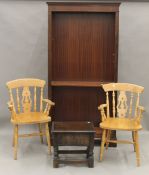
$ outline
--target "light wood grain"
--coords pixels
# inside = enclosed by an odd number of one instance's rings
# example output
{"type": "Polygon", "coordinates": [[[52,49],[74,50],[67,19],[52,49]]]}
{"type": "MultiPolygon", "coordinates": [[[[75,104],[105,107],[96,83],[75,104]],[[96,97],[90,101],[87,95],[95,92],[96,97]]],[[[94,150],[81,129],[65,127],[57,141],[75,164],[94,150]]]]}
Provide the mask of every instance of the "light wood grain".
{"type": "Polygon", "coordinates": [[[51,153],[51,146],[50,137],[49,130],[48,123],[45,124],[46,136],[48,145],[49,153],[50,155],[51,153]]]}
{"type": "Polygon", "coordinates": [[[139,123],[134,119],[130,120],[129,118],[114,118],[110,117],[108,118],[103,122],[101,122],[100,127],[104,129],[107,128],[105,129],[116,130],[120,130],[131,131],[140,130],[142,129],[142,125],[139,123]]]}
{"type": "Polygon", "coordinates": [[[139,102],[140,100],[140,93],[142,93],[144,89],[143,87],[137,85],[125,83],[108,83],[110,84],[105,84],[102,86],[104,90],[106,93],[106,104],[101,104],[98,108],[101,112],[102,117],[102,121],[99,126],[103,129],[102,142],[100,153],[100,160],[102,160],[103,155],[104,145],[106,142],[106,148],[108,148],[108,144],[111,143],[116,143],[133,144],[134,146],[134,151],[136,151],[136,155],[137,165],[138,167],[140,164],[139,141],[138,140],[138,131],[142,129],[141,121],[142,115],[144,111],[144,107],[140,106],[139,102]],[[131,131],[132,133],[132,141],[124,140],[111,140],[110,137],[110,131],[111,131],[114,130],[131,131]],[[112,96],[112,108],[111,110],[113,115],[110,116],[110,107],[109,94],[111,90],[112,96]],[[107,129],[107,137],[105,133],[105,132],[107,129]],[[117,104],[116,106],[116,102],[117,100],[117,104]],[[129,97],[127,96],[130,95],[129,97]]]}
{"type": "Polygon", "coordinates": [[[18,137],[29,137],[38,136],[42,136],[47,135],[43,132],[41,133],[37,133],[25,134],[19,134],[18,137]]]}
{"type": "Polygon", "coordinates": [[[46,135],[47,138],[49,151],[51,151],[50,138],[48,124],[51,120],[51,118],[49,114],[51,108],[54,104],[51,100],[47,99],[43,99],[43,89],[45,84],[45,80],[35,79],[30,79],[26,78],[28,79],[20,79],[11,81],[6,84],[8,88],[10,96],[10,100],[8,103],[8,109],[10,110],[11,114],[11,121],[14,126],[13,142],[14,152],[14,159],[17,159],[18,138],[19,137],[23,137],[23,138],[35,136],[39,136],[42,144],[43,142],[43,135],[46,135]],[[29,124],[37,124],[38,126],[39,133],[22,134],[18,134],[18,126],[22,125],[26,125],[29,124]],[[37,93],[37,89],[41,90],[40,91],[40,95],[39,96],[40,100],[38,101],[37,93]],[[45,129],[44,130],[42,129],[41,124],[45,125],[45,129]],[[46,106],[43,110],[43,103],[45,102],[46,106]],[[12,93],[15,89],[16,93],[12,93]],[[41,103],[38,106],[37,103],[41,103]],[[36,107],[39,106],[39,109],[36,107]]]}
{"type": "Polygon", "coordinates": [[[106,149],[108,149],[109,143],[108,141],[110,140],[111,132],[111,130],[108,130],[107,132],[106,145],[106,149]]]}
{"type": "Polygon", "coordinates": [[[102,161],[104,149],[104,147],[106,140],[106,129],[103,129],[102,138],[101,143],[100,156],[100,161],[102,161]]]}
{"type": "Polygon", "coordinates": [[[135,144],[136,154],[136,158],[137,166],[140,166],[140,158],[139,145],[138,135],[138,131],[136,131],[134,132],[135,136],[135,144]]]}
{"type": "Polygon", "coordinates": [[[14,159],[17,160],[17,155],[18,141],[18,125],[15,125],[14,133],[15,131],[14,138],[14,159]]]}
{"type": "Polygon", "coordinates": [[[128,91],[138,93],[142,93],[144,91],[144,87],[133,84],[125,83],[110,83],[106,84],[103,84],[102,86],[105,92],[110,91],[128,91]]]}
{"type": "Polygon", "coordinates": [[[42,128],[42,124],[40,122],[38,125],[40,136],[41,143],[43,143],[42,128]]]}
{"type": "Polygon", "coordinates": [[[13,89],[13,88],[26,87],[30,86],[34,87],[35,86],[40,87],[44,87],[45,85],[45,81],[44,80],[29,78],[25,78],[23,79],[19,79],[11,81],[10,81],[6,83],[7,87],[13,89]]]}

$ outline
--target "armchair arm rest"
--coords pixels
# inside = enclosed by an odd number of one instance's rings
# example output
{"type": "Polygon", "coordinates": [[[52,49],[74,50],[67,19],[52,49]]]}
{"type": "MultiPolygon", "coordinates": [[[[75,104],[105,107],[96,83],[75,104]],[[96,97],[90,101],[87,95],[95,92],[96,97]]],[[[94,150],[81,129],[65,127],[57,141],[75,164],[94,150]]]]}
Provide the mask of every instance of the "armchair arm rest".
{"type": "Polygon", "coordinates": [[[140,110],[142,113],[145,112],[145,108],[142,106],[139,106],[137,107],[139,111],[140,110]]]}
{"type": "Polygon", "coordinates": [[[98,109],[99,110],[101,111],[102,121],[104,121],[107,117],[105,113],[105,110],[103,109],[107,108],[107,104],[103,104],[99,106],[98,109]]]}
{"type": "Polygon", "coordinates": [[[55,105],[55,103],[48,99],[43,99],[42,101],[46,103],[46,106],[44,110],[44,113],[48,115],[50,111],[51,107],[55,105]]]}
{"type": "Polygon", "coordinates": [[[142,115],[145,110],[143,106],[137,106],[137,116],[136,116],[138,119],[139,121],[142,117],[142,115]]]}
{"type": "Polygon", "coordinates": [[[14,106],[12,101],[10,101],[6,104],[8,104],[8,108],[11,113],[11,118],[14,119],[16,114],[14,106]]]}
{"type": "Polygon", "coordinates": [[[104,108],[107,108],[107,104],[101,104],[98,108],[98,110],[104,110],[104,108]]]}
{"type": "Polygon", "coordinates": [[[7,103],[8,107],[8,108],[10,112],[14,111],[14,107],[12,102],[10,101],[7,103]]]}
{"type": "Polygon", "coordinates": [[[54,106],[55,104],[55,103],[48,99],[44,99],[41,101],[48,103],[50,105],[54,106]]]}

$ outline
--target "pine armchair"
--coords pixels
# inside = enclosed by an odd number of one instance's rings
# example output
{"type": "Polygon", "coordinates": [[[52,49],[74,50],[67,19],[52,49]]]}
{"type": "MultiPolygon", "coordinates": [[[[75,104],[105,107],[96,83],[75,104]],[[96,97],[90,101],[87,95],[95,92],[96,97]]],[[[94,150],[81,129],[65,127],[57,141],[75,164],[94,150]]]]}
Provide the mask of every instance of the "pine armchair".
{"type": "Polygon", "coordinates": [[[144,110],[144,107],[140,106],[139,102],[140,98],[140,93],[142,93],[144,89],[143,87],[137,85],[125,83],[111,83],[103,85],[102,86],[103,88],[106,93],[106,104],[102,104],[97,108],[101,111],[102,121],[99,126],[102,128],[102,138],[100,152],[100,161],[102,160],[103,156],[104,149],[104,145],[106,145],[106,149],[107,149],[110,142],[113,143],[118,143],[133,144],[134,146],[134,151],[136,152],[136,156],[137,166],[141,165],[140,164],[139,141],[138,143],[138,131],[142,129],[141,122],[142,114],[144,110]],[[112,130],[132,131],[132,141],[122,140],[111,140],[110,136],[112,130]],[[109,100],[111,96],[112,98],[112,104],[111,106],[109,100]]]}
{"type": "Polygon", "coordinates": [[[43,142],[43,135],[46,135],[49,151],[50,154],[51,152],[51,147],[49,129],[48,124],[51,120],[51,116],[50,118],[49,113],[51,108],[54,104],[51,100],[45,99],[43,99],[43,89],[45,85],[45,81],[44,80],[36,79],[18,79],[8,82],[6,84],[8,88],[10,96],[10,100],[8,103],[8,109],[10,110],[11,114],[11,123],[13,124],[14,128],[13,140],[14,154],[14,159],[17,159],[17,155],[18,139],[20,137],[24,137],[39,136],[41,141],[42,144],[43,142]],[[39,131],[38,133],[24,134],[19,134],[18,132],[20,124],[21,125],[31,125],[29,124],[34,124],[38,125],[39,131]],[[43,125],[45,129],[43,131],[43,125]]]}

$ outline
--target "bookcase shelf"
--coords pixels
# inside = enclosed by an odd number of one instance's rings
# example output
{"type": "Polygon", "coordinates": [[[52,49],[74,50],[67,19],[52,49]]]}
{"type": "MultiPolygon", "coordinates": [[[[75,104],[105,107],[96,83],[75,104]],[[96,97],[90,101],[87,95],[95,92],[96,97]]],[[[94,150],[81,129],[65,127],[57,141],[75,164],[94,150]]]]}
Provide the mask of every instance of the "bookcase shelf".
{"type": "Polygon", "coordinates": [[[110,82],[106,82],[92,81],[51,81],[51,86],[60,86],[60,87],[64,86],[65,88],[65,86],[80,87],[101,87],[102,84],[108,83],[110,82]]]}

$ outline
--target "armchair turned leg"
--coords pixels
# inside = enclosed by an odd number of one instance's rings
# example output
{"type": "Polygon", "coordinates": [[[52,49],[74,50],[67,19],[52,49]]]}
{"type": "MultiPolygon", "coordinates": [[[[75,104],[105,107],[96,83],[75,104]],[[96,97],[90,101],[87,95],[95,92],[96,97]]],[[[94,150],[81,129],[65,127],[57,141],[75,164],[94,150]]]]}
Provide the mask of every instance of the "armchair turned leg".
{"type": "Polygon", "coordinates": [[[13,136],[12,143],[12,147],[14,147],[15,141],[15,125],[13,125],[13,136]]]}
{"type": "Polygon", "coordinates": [[[134,144],[133,143],[134,148],[134,152],[136,152],[136,146],[135,139],[136,141],[135,136],[135,131],[132,131],[132,137],[134,144]]]}
{"type": "MultiPolygon", "coordinates": [[[[40,124],[38,124],[39,129],[39,133],[42,134],[42,125],[40,124]]],[[[43,136],[41,134],[40,137],[41,143],[43,143],[43,136]]]]}
{"type": "Polygon", "coordinates": [[[110,140],[111,130],[108,130],[107,132],[106,145],[106,149],[108,149],[109,144],[108,140],[110,140]]]}
{"type": "Polygon", "coordinates": [[[106,130],[104,129],[102,134],[102,138],[100,152],[100,161],[102,161],[104,149],[105,140],[106,136],[106,130]]]}
{"type": "Polygon", "coordinates": [[[18,125],[15,125],[14,132],[15,130],[14,143],[14,159],[17,160],[17,155],[18,141],[18,125]]]}
{"type": "Polygon", "coordinates": [[[137,166],[140,166],[140,159],[139,146],[138,135],[138,131],[133,132],[135,133],[135,142],[136,156],[137,166]]]}
{"type": "Polygon", "coordinates": [[[50,139],[49,128],[48,123],[45,124],[46,132],[46,136],[48,145],[49,153],[50,155],[51,153],[51,143],[50,139]]]}

